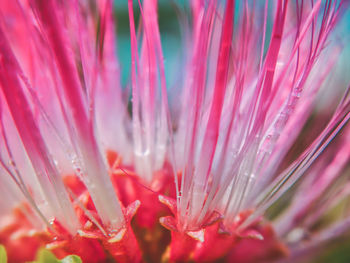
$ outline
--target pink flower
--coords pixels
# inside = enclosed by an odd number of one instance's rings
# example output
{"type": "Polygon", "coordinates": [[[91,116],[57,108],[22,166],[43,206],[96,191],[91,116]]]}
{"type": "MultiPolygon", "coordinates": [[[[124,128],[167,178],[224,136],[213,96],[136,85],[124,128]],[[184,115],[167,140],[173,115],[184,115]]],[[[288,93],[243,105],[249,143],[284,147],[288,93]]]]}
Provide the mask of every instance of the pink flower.
{"type": "Polygon", "coordinates": [[[340,33],[342,15],[348,7],[349,1],[314,0],[242,1],[192,0],[184,7],[176,6],[183,36],[178,66],[166,66],[158,18],[157,0],[127,1],[130,31],[131,71],[129,84],[122,88],[120,66],[116,54],[116,27],[119,17],[113,17],[112,0],[80,1],[33,0],[17,1],[0,0],[0,75],[1,99],[0,166],[1,211],[5,215],[0,224],[0,243],[5,244],[10,262],[22,262],[34,259],[38,249],[44,246],[60,258],[76,253],[85,262],[103,262],[114,259],[118,262],[159,262],[214,261],[222,258],[229,262],[253,262],[278,260],[299,260],[310,255],[313,248],[337,237],[350,226],[349,218],[340,216],[319,225],[332,207],[348,196],[350,187],[346,174],[350,158],[350,129],[346,126],[350,117],[350,91],[341,86],[341,77],[336,68],[345,41],[340,33]],[[328,90],[333,92],[325,104],[314,111],[320,96],[328,90]],[[140,12],[139,26],[135,25],[135,11],[140,12]],[[313,128],[307,126],[313,118],[313,128]]]}

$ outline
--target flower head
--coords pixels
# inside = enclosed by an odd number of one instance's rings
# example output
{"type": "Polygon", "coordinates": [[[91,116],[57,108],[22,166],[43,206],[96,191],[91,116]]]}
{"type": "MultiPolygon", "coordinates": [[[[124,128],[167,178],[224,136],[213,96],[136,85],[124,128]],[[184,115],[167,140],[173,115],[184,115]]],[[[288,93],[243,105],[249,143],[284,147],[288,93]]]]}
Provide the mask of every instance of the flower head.
{"type": "Polygon", "coordinates": [[[120,62],[116,55],[118,17],[114,17],[112,0],[80,1],[31,0],[21,1],[1,0],[0,17],[0,143],[1,189],[8,200],[0,206],[9,216],[9,221],[0,226],[0,241],[7,249],[11,262],[32,260],[40,247],[45,247],[60,257],[76,253],[86,262],[102,262],[114,259],[119,262],[160,261],[212,261],[222,258],[230,262],[252,262],[307,255],[311,248],[337,236],[349,226],[349,219],[331,220],[331,224],[319,225],[327,211],[349,195],[349,188],[345,174],[350,158],[350,129],[346,126],[350,117],[350,89],[342,86],[336,69],[345,41],[339,35],[342,18],[348,7],[349,1],[293,1],[283,0],[275,1],[193,0],[183,5],[173,5],[179,16],[182,38],[175,62],[167,64],[159,21],[157,0],[125,1],[129,26],[131,68],[129,82],[122,86],[120,62]],[[330,89],[334,92],[330,105],[314,110],[320,95],[330,89]],[[308,243],[309,250],[299,246],[317,230],[320,234],[308,243]],[[306,125],[313,117],[315,124],[312,129],[306,125]],[[18,247],[25,248],[21,254],[14,253],[18,247]],[[271,211],[276,215],[267,219],[271,211]]]}

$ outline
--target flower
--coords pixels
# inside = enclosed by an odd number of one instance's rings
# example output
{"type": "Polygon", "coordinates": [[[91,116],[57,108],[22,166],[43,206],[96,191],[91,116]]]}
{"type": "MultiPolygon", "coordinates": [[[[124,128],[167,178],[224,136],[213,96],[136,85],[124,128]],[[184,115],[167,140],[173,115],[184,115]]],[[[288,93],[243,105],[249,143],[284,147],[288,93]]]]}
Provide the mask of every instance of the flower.
{"type": "Polygon", "coordinates": [[[178,67],[169,66],[164,59],[157,0],[143,0],[135,7],[132,0],[127,1],[131,57],[131,70],[129,82],[123,88],[120,65],[116,55],[116,24],[111,0],[81,1],[30,0],[20,1],[1,0],[0,39],[1,135],[0,176],[3,200],[0,206],[4,215],[0,227],[0,242],[5,246],[10,262],[22,262],[34,259],[39,249],[44,247],[60,258],[76,253],[84,262],[159,262],[214,261],[222,258],[228,262],[253,262],[279,260],[300,260],[311,255],[313,249],[336,237],[349,228],[349,217],[328,210],[339,205],[350,194],[347,175],[350,157],[350,131],[347,125],[350,117],[350,86],[339,102],[335,102],[343,90],[336,67],[344,41],[335,39],[349,1],[287,1],[241,1],[193,0],[183,6],[176,6],[183,33],[182,43],[178,49],[178,67]],[[325,93],[329,88],[336,94],[328,95],[329,104],[322,105],[313,113],[320,94],[325,93]],[[136,29],[135,9],[140,11],[139,25],[136,29]],[[304,126],[314,118],[312,128],[304,126]],[[330,215],[335,218],[325,220],[330,215]]]}

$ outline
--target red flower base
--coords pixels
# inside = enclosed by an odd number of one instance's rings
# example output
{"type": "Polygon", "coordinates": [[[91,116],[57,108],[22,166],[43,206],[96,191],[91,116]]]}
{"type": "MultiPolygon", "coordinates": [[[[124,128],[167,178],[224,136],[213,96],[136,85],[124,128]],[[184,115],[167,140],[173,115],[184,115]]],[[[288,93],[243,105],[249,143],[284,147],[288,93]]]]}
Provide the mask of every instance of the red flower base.
{"type": "MultiPolygon", "coordinates": [[[[215,213],[202,228],[194,232],[184,232],[178,230],[176,218],[170,215],[176,215],[175,191],[172,187],[173,185],[170,167],[166,167],[156,175],[152,185],[147,187],[133,171],[131,167],[122,166],[120,157],[115,152],[108,152],[107,156],[110,167],[110,175],[118,197],[124,207],[125,226],[116,233],[107,233],[101,227],[101,223],[91,198],[83,183],[74,175],[68,175],[64,177],[64,183],[79,201],[75,204],[75,210],[80,222],[83,227],[74,235],[69,234],[55,219],[47,230],[43,231],[34,230],[31,224],[20,209],[16,209],[1,229],[0,234],[0,243],[5,245],[8,254],[9,262],[22,262],[34,260],[39,248],[44,247],[54,253],[59,259],[72,254],[80,256],[83,262],[189,262],[212,262],[219,259],[224,259],[228,262],[259,262],[259,260],[270,260],[287,255],[287,249],[277,239],[271,226],[258,221],[242,233],[228,233],[223,230],[220,214],[215,213]]],[[[242,219],[250,213],[246,212],[240,215],[242,219]]],[[[29,207],[25,206],[26,211],[30,211],[29,207]]]]}
{"type": "MultiPolygon", "coordinates": [[[[172,232],[171,242],[163,259],[167,262],[212,262],[219,259],[226,259],[227,262],[256,262],[270,260],[288,255],[288,250],[283,244],[279,242],[275,235],[271,226],[258,221],[242,232],[238,233],[226,231],[221,221],[221,216],[217,213],[213,213],[209,220],[204,224],[202,228],[196,231],[190,231],[184,232],[178,229],[176,217],[170,216],[160,218],[160,223],[172,232]]],[[[163,196],[158,197],[162,203],[169,207],[173,214],[176,215],[176,201],[163,196]]],[[[239,217],[240,219],[232,229],[236,228],[252,213],[248,211],[240,214],[239,217]]]]}

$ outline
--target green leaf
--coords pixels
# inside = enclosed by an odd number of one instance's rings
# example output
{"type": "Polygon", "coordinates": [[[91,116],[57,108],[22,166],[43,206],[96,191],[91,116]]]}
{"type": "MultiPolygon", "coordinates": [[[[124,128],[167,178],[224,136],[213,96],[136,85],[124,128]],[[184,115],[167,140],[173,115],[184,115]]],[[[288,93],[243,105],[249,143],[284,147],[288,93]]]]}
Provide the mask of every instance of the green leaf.
{"type": "Polygon", "coordinates": [[[5,247],[2,245],[0,245],[0,263],[7,263],[7,255],[5,247]]]}
{"type": "Polygon", "coordinates": [[[73,255],[69,255],[71,256],[68,256],[63,259],[62,258],[62,263],[82,263],[82,261],[79,256],[73,255]]]}
{"type": "MultiPolygon", "coordinates": [[[[38,252],[36,261],[30,263],[82,263],[82,261],[79,256],[74,255],[70,255],[66,257],[61,260],[57,259],[55,255],[51,252],[50,251],[45,249],[42,249],[38,252]]],[[[2,262],[0,261],[0,263],[4,263],[2,262]]]]}
{"type": "Polygon", "coordinates": [[[37,263],[60,263],[61,261],[56,258],[54,254],[49,251],[45,249],[40,249],[37,255],[37,263]]]}

